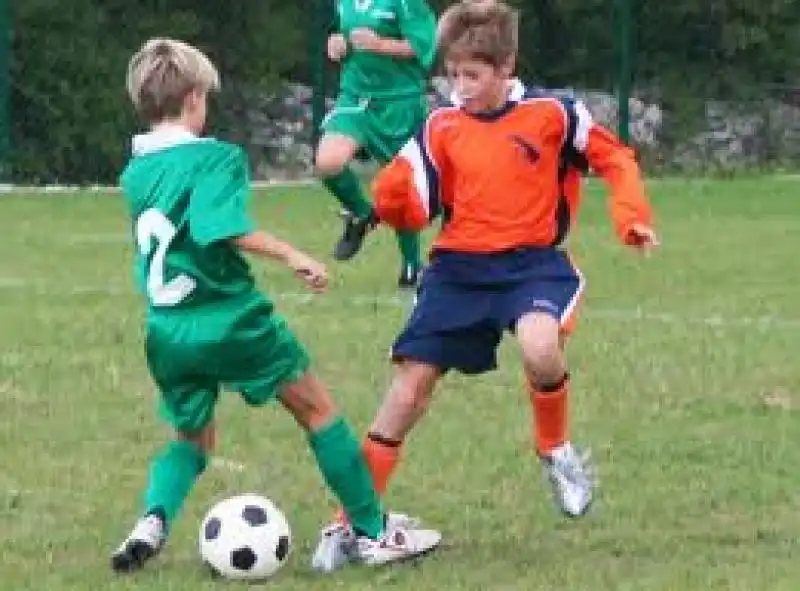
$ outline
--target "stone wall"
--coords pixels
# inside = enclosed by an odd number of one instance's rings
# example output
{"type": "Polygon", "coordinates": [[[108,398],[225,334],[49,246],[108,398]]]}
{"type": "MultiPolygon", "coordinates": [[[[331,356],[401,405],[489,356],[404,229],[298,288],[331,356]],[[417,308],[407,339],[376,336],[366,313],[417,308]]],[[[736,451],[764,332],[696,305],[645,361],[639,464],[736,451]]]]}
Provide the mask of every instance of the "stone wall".
{"type": "MultiPolygon", "coordinates": [[[[766,99],[760,102],[739,103],[730,101],[707,100],[677,101],[670,110],[655,103],[632,98],[630,102],[631,139],[647,169],[653,172],[663,170],[690,173],[740,170],[767,167],[800,170],[800,106],[790,100],[766,99]]],[[[247,114],[248,138],[257,178],[302,178],[312,173],[313,152],[311,144],[311,89],[303,85],[290,84],[280,96],[254,98],[247,114]]],[[[618,113],[616,98],[607,92],[571,90],[560,90],[583,100],[597,121],[613,129],[617,129],[618,113]]],[[[439,94],[446,96],[447,90],[443,80],[437,78],[432,85],[439,94]]],[[[333,99],[327,99],[327,109],[332,107],[333,99]]]]}

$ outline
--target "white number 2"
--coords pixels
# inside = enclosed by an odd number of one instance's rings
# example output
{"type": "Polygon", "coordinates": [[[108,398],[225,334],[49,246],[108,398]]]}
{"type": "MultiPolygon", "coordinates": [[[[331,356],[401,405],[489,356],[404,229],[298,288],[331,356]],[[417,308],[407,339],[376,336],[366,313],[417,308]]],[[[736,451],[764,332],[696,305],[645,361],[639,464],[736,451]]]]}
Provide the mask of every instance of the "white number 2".
{"type": "Polygon", "coordinates": [[[148,256],[153,252],[147,275],[147,292],[152,304],[159,307],[167,307],[176,305],[189,296],[196,286],[195,279],[182,273],[166,283],[164,276],[165,258],[169,247],[177,232],[176,228],[161,211],[152,208],[143,212],[136,221],[136,234],[138,247],[142,256],[148,256]]]}

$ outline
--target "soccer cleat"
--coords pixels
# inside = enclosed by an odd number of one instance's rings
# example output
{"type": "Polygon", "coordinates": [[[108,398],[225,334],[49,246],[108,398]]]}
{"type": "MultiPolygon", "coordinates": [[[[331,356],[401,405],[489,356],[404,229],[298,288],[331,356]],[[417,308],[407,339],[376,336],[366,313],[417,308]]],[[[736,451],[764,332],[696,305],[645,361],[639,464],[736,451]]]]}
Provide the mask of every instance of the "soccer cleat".
{"type": "Polygon", "coordinates": [[[417,287],[421,278],[422,270],[416,266],[408,264],[404,264],[400,272],[398,282],[398,287],[402,289],[412,289],[417,287]]]}
{"type": "Polygon", "coordinates": [[[583,516],[591,506],[596,485],[595,468],[591,465],[588,453],[580,453],[570,443],[566,442],[549,453],[540,456],[547,477],[552,485],[554,498],[558,507],[566,516],[573,517],[583,516]]]}
{"type": "Polygon", "coordinates": [[[150,514],[140,519],[129,536],[121,545],[112,556],[111,561],[112,569],[116,572],[131,572],[142,568],[147,561],[158,554],[166,541],[166,533],[163,520],[159,516],[150,514]]]}
{"type": "MultiPolygon", "coordinates": [[[[352,559],[356,542],[356,536],[349,524],[336,520],[323,528],[320,535],[320,540],[312,558],[312,569],[323,572],[331,572],[343,567],[352,559]]],[[[396,529],[400,528],[415,529],[419,527],[419,519],[400,513],[389,512],[386,516],[387,529],[396,529]]]]}
{"type": "Polygon", "coordinates": [[[357,536],[350,555],[351,560],[369,566],[379,566],[411,559],[425,555],[438,547],[442,538],[441,533],[435,530],[430,530],[406,527],[398,524],[391,524],[387,523],[387,527],[382,536],[377,539],[373,539],[366,536],[357,536]]]}
{"type": "Polygon", "coordinates": [[[349,554],[355,541],[355,537],[351,527],[338,521],[334,521],[322,529],[319,542],[312,558],[312,569],[323,572],[331,572],[344,566],[349,561],[349,554]]]}
{"type": "Polygon", "coordinates": [[[345,211],[341,213],[344,220],[344,231],[334,250],[334,258],[339,261],[345,261],[350,259],[358,253],[362,246],[364,240],[367,233],[376,226],[376,220],[373,212],[370,212],[366,217],[360,218],[356,217],[351,213],[345,211]]]}

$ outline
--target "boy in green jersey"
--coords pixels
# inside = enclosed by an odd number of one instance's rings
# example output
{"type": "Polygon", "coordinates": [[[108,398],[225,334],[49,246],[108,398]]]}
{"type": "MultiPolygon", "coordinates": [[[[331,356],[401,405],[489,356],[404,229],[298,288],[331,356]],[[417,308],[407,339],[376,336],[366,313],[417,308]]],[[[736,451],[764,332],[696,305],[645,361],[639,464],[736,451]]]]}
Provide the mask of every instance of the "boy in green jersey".
{"type": "MultiPolygon", "coordinates": [[[[426,95],[428,75],[435,58],[435,38],[436,18],[425,0],[337,0],[338,32],[329,37],[327,49],[329,58],[342,64],[339,96],[333,109],[323,121],[323,135],[316,153],[316,167],[325,185],[337,198],[346,210],[344,233],[336,246],[334,255],[337,260],[348,260],[358,252],[366,234],[374,224],[370,205],[355,174],[348,165],[361,148],[380,165],[387,164],[424,122],[428,110],[426,95]]],[[[400,287],[415,287],[422,266],[419,237],[416,232],[397,231],[397,238],[402,257],[402,265],[398,282],[400,287]]]]}
{"type": "Polygon", "coordinates": [[[242,252],[283,262],[315,293],[324,290],[328,281],[325,267],[283,241],[256,229],[247,211],[250,176],[244,153],[236,146],[200,135],[205,124],[207,94],[219,86],[218,71],[202,52],[181,42],[157,38],[146,43],[130,60],[126,86],[135,107],[150,126],[150,131],[134,137],[132,158],[121,175],[121,185],[130,216],[137,250],[136,267],[139,283],[148,301],[145,350],[148,367],[159,391],[162,415],[174,429],[174,437],[152,461],[143,510],[133,530],[111,557],[112,568],[120,573],[138,569],[163,548],[170,527],[199,475],[204,471],[216,438],[214,411],[222,387],[239,392],[248,405],[259,406],[277,398],[308,434],[309,444],[326,483],[345,508],[361,535],[347,557],[368,564],[386,563],[424,553],[439,544],[440,533],[411,527],[407,516],[384,514],[359,445],[347,423],[339,416],[328,389],[311,373],[309,355],[266,296],[259,292],[242,252]]]}

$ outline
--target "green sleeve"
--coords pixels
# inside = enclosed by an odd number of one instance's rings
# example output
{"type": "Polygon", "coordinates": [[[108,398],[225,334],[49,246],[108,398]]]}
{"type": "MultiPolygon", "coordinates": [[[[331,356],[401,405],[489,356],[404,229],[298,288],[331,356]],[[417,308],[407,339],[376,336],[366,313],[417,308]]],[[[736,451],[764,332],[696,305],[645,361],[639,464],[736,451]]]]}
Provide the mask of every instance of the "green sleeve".
{"type": "Polygon", "coordinates": [[[436,58],[435,36],[436,26],[436,19],[435,15],[425,0],[400,0],[400,28],[403,38],[408,41],[421,65],[427,70],[431,70],[436,58]]]}
{"type": "Polygon", "coordinates": [[[248,204],[250,196],[250,174],[245,155],[241,149],[230,146],[204,170],[198,176],[197,181],[192,190],[189,207],[189,227],[192,240],[202,246],[229,239],[249,233],[256,229],[248,213],[248,204]]]}

